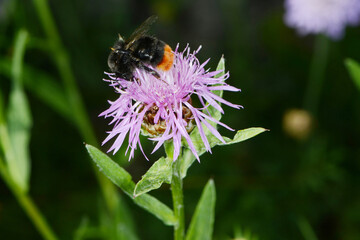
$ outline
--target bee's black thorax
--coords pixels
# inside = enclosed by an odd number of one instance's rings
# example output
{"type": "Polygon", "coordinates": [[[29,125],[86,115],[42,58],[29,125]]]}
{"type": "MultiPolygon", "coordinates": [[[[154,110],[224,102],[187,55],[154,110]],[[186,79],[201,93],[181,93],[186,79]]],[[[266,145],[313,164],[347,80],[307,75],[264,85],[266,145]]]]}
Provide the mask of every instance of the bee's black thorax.
{"type": "Polygon", "coordinates": [[[164,53],[164,49],[165,43],[157,38],[149,36],[143,36],[138,39],[127,49],[125,49],[125,42],[122,40],[118,40],[114,45],[110,54],[108,58],[108,65],[111,71],[115,73],[119,77],[123,78],[127,80],[133,80],[133,71],[137,68],[144,69],[156,76],[159,76],[155,71],[147,67],[146,65],[151,65],[149,66],[156,67],[160,63],[163,57],[164,53]]]}
{"type": "Polygon", "coordinates": [[[111,72],[115,73],[116,77],[119,77],[129,81],[134,80],[133,72],[134,72],[136,68],[145,70],[148,73],[159,79],[160,77],[159,73],[154,69],[156,68],[165,71],[169,70],[173,62],[173,55],[171,52],[171,48],[164,42],[152,36],[145,35],[151,25],[156,21],[157,17],[155,16],[151,16],[143,22],[133,33],[128,39],[124,40],[120,34],[118,39],[110,50],[112,50],[108,58],[108,65],[111,72]]]}
{"type": "Polygon", "coordinates": [[[164,54],[164,49],[165,43],[162,41],[156,38],[149,36],[143,36],[134,43],[132,47],[133,49],[133,56],[150,65],[154,67],[158,65],[161,61],[164,54]]]}

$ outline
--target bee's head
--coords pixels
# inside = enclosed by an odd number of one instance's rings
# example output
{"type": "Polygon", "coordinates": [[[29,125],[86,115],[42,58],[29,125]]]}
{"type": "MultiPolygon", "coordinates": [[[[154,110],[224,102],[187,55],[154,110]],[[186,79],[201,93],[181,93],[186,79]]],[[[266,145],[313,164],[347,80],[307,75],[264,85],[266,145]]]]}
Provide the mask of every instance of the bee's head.
{"type": "Polygon", "coordinates": [[[113,72],[117,72],[121,66],[128,62],[130,58],[130,54],[129,51],[123,49],[123,48],[116,46],[116,43],[114,46],[110,48],[111,50],[111,51],[108,57],[108,65],[111,71],[113,72]]]}
{"type": "Polygon", "coordinates": [[[115,47],[112,47],[110,48],[112,52],[111,53],[111,54],[120,55],[128,54],[128,51],[123,49],[124,48],[118,48],[114,46],[115,47]]]}
{"type": "Polygon", "coordinates": [[[119,54],[120,53],[120,49],[112,47],[110,48],[113,54],[119,54]]]}

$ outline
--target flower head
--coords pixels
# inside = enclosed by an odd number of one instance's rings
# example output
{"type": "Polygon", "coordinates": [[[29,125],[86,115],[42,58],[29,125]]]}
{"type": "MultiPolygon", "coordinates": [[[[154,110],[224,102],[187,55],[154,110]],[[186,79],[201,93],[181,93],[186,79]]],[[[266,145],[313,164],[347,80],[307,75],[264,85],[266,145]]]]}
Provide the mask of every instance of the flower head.
{"type": "Polygon", "coordinates": [[[354,25],[359,23],[360,19],[360,0],[285,0],[285,6],[286,10],[285,17],[285,21],[288,26],[296,28],[300,34],[305,35],[311,33],[317,34],[320,33],[324,34],[334,39],[339,39],[343,36],[346,25],[354,25]]]}
{"type": "Polygon", "coordinates": [[[209,129],[211,133],[220,140],[224,142],[223,138],[216,129],[208,121],[216,123],[232,130],[232,129],[212,117],[207,109],[211,106],[223,114],[223,110],[219,103],[227,105],[234,108],[240,108],[241,106],[230,103],[212,92],[216,90],[239,91],[239,89],[228,85],[224,81],[229,77],[228,73],[218,75],[222,71],[211,71],[203,69],[210,59],[201,64],[195,56],[201,48],[191,53],[189,47],[186,47],[184,51],[178,52],[178,46],[174,52],[175,56],[174,65],[169,71],[163,72],[159,71],[160,79],[158,79],[144,70],[136,69],[134,75],[137,81],[127,81],[121,78],[117,78],[111,73],[106,73],[111,80],[106,80],[113,86],[120,95],[118,99],[114,101],[109,101],[110,105],[109,109],[99,115],[113,118],[111,122],[114,126],[107,137],[103,142],[103,144],[115,137],[115,141],[109,151],[117,152],[124,142],[128,134],[128,145],[126,153],[130,148],[130,160],[134,155],[134,151],[138,145],[143,153],[139,137],[141,132],[144,135],[150,136],[150,140],[157,142],[153,150],[154,153],[166,140],[172,140],[174,145],[174,150],[173,159],[176,160],[179,155],[181,147],[181,139],[184,138],[187,142],[194,155],[199,159],[194,146],[190,137],[190,133],[194,127],[198,127],[201,138],[207,150],[211,151],[209,142],[206,137],[203,125],[209,129]],[[192,97],[196,96],[199,99],[200,109],[192,105],[192,97]]]}

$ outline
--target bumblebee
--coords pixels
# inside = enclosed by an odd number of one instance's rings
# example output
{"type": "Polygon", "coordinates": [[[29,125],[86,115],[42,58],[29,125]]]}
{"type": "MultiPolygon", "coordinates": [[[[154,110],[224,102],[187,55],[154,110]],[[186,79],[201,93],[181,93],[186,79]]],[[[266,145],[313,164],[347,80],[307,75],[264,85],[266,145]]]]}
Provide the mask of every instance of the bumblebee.
{"type": "Polygon", "coordinates": [[[121,34],[111,49],[108,59],[108,65],[111,72],[115,73],[116,77],[131,81],[135,79],[133,73],[136,68],[145,70],[146,71],[159,79],[160,75],[155,69],[166,71],[170,70],[173,65],[174,57],[171,47],[164,42],[152,36],[146,35],[151,25],[157,20],[157,16],[151,16],[136,29],[128,39],[124,40],[121,34]]]}

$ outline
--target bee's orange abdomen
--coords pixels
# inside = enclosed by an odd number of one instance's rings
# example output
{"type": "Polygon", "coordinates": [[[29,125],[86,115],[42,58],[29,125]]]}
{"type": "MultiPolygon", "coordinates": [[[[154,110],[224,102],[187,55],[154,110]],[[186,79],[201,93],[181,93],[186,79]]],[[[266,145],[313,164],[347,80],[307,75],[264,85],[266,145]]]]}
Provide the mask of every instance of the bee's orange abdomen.
{"type": "Polygon", "coordinates": [[[174,58],[174,53],[172,51],[171,47],[169,45],[165,45],[164,50],[164,55],[161,61],[157,66],[157,68],[161,70],[166,71],[170,70],[173,64],[174,58]]]}

